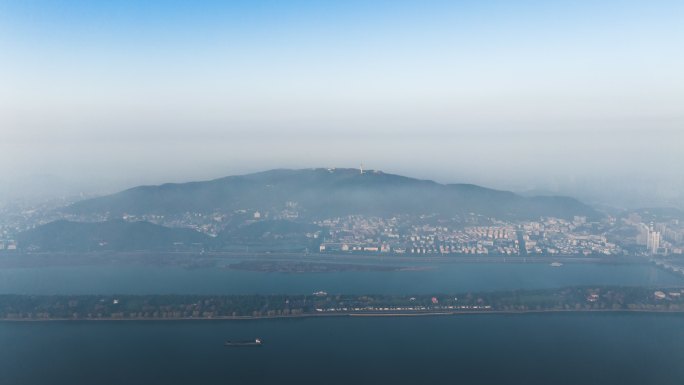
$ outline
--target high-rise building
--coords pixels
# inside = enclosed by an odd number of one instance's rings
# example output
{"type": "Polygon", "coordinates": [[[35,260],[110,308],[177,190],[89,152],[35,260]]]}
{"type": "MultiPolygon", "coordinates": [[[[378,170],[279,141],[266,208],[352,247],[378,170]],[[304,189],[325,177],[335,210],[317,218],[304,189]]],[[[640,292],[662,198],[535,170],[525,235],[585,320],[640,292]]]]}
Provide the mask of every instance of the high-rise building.
{"type": "Polygon", "coordinates": [[[638,233],[636,237],[636,243],[639,245],[648,245],[648,242],[650,231],[649,227],[644,224],[645,223],[641,223],[637,226],[638,232],[638,233]]]}
{"type": "Polygon", "coordinates": [[[660,232],[652,230],[650,230],[648,234],[648,238],[647,247],[648,251],[652,254],[657,254],[658,250],[660,246],[660,240],[661,236],[660,232]]]}

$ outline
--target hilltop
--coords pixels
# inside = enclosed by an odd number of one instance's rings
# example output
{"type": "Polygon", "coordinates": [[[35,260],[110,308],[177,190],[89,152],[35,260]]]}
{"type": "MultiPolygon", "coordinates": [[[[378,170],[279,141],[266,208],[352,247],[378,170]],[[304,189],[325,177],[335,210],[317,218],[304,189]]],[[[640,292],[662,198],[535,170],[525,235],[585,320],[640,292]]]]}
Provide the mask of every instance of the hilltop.
{"type": "Polygon", "coordinates": [[[148,214],[171,215],[189,212],[206,213],[244,209],[269,210],[281,210],[288,205],[296,205],[299,217],[303,219],[316,219],[356,214],[381,216],[403,214],[419,215],[436,213],[449,216],[473,213],[495,218],[516,220],[533,219],[543,216],[570,218],[576,215],[594,217],[599,215],[594,209],[572,198],[557,196],[523,197],[512,192],[496,190],[470,184],[445,184],[375,171],[360,172],[356,169],[329,169],[320,168],[299,170],[281,169],[198,182],[164,184],[153,186],[139,186],[114,194],[77,202],[66,209],[68,213],[82,215],[99,214],[117,217],[127,214],[139,215],[148,214]]]}

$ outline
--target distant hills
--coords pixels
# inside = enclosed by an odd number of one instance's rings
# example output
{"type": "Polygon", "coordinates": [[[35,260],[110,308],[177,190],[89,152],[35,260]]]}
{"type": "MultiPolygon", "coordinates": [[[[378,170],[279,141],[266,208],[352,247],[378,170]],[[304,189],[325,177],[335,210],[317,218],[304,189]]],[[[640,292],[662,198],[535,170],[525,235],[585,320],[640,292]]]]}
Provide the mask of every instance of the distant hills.
{"type": "Polygon", "coordinates": [[[247,250],[255,252],[260,251],[292,251],[317,250],[322,238],[311,238],[306,235],[322,232],[326,229],[314,224],[303,223],[284,220],[262,220],[231,230],[226,230],[217,237],[214,245],[222,250],[229,251],[243,251],[247,250]]]}
{"type": "Polygon", "coordinates": [[[601,216],[594,209],[572,198],[555,196],[524,197],[511,192],[495,190],[469,184],[443,184],[373,171],[363,173],[354,169],[308,169],[304,170],[276,170],[199,182],[137,187],[111,195],[81,201],[65,208],[67,214],[86,217],[121,218],[125,216],[161,215],[169,217],[200,214],[231,213],[234,222],[226,222],[222,232],[212,237],[189,228],[171,228],[143,221],[110,220],[102,222],[86,222],[56,221],[19,234],[17,238],[22,248],[44,251],[86,251],[109,250],[116,251],[157,250],[298,251],[317,249],[326,229],[313,224],[313,220],[351,215],[380,216],[437,214],[443,217],[463,217],[473,214],[505,220],[533,220],[543,217],[571,218],[577,215],[593,219],[601,216]],[[279,214],[256,220],[249,213],[257,211],[279,214]]]}
{"type": "Polygon", "coordinates": [[[319,169],[289,170],[281,169],[245,175],[227,177],[208,181],[135,187],[115,194],[77,202],[66,209],[71,214],[107,214],[111,217],[119,217],[125,214],[139,215],[146,214],[170,215],[188,212],[209,213],[220,211],[246,209],[267,210],[282,210],[288,204],[296,204],[299,217],[303,219],[316,219],[357,214],[369,215],[428,214],[436,213],[449,216],[473,213],[504,219],[534,219],[543,216],[570,218],[575,215],[598,217],[598,213],[590,207],[572,198],[556,196],[523,197],[508,191],[500,191],[469,184],[443,184],[375,171],[361,173],[355,169],[319,169]]]}
{"type": "Polygon", "coordinates": [[[63,220],[55,221],[24,232],[20,233],[17,240],[24,250],[60,252],[127,251],[188,251],[211,250],[236,251],[284,251],[297,252],[317,248],[320,242],[305,235],[325,230],[316,225],[282,220],[271,220],[259,221],[226,231],[214,238],[192,229],[167,227],[143,221],[128,222],[118,219],[104,222],[75,222],[63,220]]]}
{"type": "Polygon", "coordinates": [[[660,221],[668,221],[675,220],[684,221],[684,211],[674,207],[649,207],[639,209],[632,211],[636,214],[638,214],[643,222],[660,221]]]}
{"type": "Polygon", "coordinates": [[[18,234],[17,240],[22,248],[35,248],[41,251],[135,251],[142,250],[146,251],[184,249],[192,248],[194,243],[199,247],[210,242],[210,237],[191,229],[165,227],[147,222],[128,222],[121,220],[116,220],[101,222],[74,222],[63,220],[58,220],[18,234]]]}

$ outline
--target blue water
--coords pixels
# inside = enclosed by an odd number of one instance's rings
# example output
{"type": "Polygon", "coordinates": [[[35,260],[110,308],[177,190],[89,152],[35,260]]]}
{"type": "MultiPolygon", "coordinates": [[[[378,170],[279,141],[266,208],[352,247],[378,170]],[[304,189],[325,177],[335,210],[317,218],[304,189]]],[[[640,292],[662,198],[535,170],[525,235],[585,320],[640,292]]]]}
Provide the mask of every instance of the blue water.
{"type": "MultiPolygon", "coordinates": [[[[199,384],[296,383],[417,384],[440,383],[479,384],[684,384],[684,315],[575,313],[571,314],[486,315],[398,318],[317,318],[243,321],[49,322],[0,323],[0,384],[199,384]],[[254,349],[232,349],[221,346],[224,339],[258,338],[266,339],[265,347],[254,349]]],[[[305,294],[317,290],[345,293],[433,293],[528,288],[550,288],[571,285],[621,285],[684,286],[683,278],[649,265],[566,264],[558,269],[544,264],[470,264],[434,263],[428,271],[310,273],[297,274],[252,272],[212,268],[191,269],[134,265],[80,266],[0,269],[0,293],[34,294],[181,293],[216,294],[271,293],[305,294]]]]}
{"type": "Polygon", "coordinates": [[[0,293],[31,294],[237,294],[263,293],[308,294],[315,290],[325,290],[332,293],[420,294],[425,293],[550,288],[573,285],[623,285],[676,286],[684,285],[683,278],[650,265],[567,264],[559,268],[552,267],[546,264],[471,264],[438,263],[430,265],[433,269],[422,271],[305,273],[274,273],[242,271],[214,268],[186,269],[178,267],[160,267],[133,265],[46,267],[42,268],[0,268],[0,293]]]}
{"type": "Polygon", "coordinates": [[[571,314],[484,315],[398,318],[364,318],[358,317],[291,319],[247,321],[188,321],[0,323],[0,384],[167,384],[405,384],[486,384],[681,385],[684,377],[684,316],[660,314],[618,314],[575,313],[571,314]],[[256,337],[266,340],[263,348],[224,348],[223,339],[256,337]]]}

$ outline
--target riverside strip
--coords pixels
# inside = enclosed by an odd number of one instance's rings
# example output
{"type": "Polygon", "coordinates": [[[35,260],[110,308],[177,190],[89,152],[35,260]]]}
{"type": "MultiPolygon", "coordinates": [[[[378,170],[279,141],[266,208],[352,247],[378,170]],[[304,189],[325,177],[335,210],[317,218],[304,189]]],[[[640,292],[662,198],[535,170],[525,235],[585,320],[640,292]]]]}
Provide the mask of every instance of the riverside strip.
{"type": "Polygon", "coordinates": [[[307,296],[277,295],[148,295],[100,296],[96,295],[48,296],[0,295],[0,320],[109,320],[186,319],[232,319],[332,315],[405,315],[507,312],[578,311],[629,311],[684,312],[684,288],[588,287],[569,287],[555,290],[538,290],[405,296],[383,295],[335,295],[320,291],[307,296]]]}

